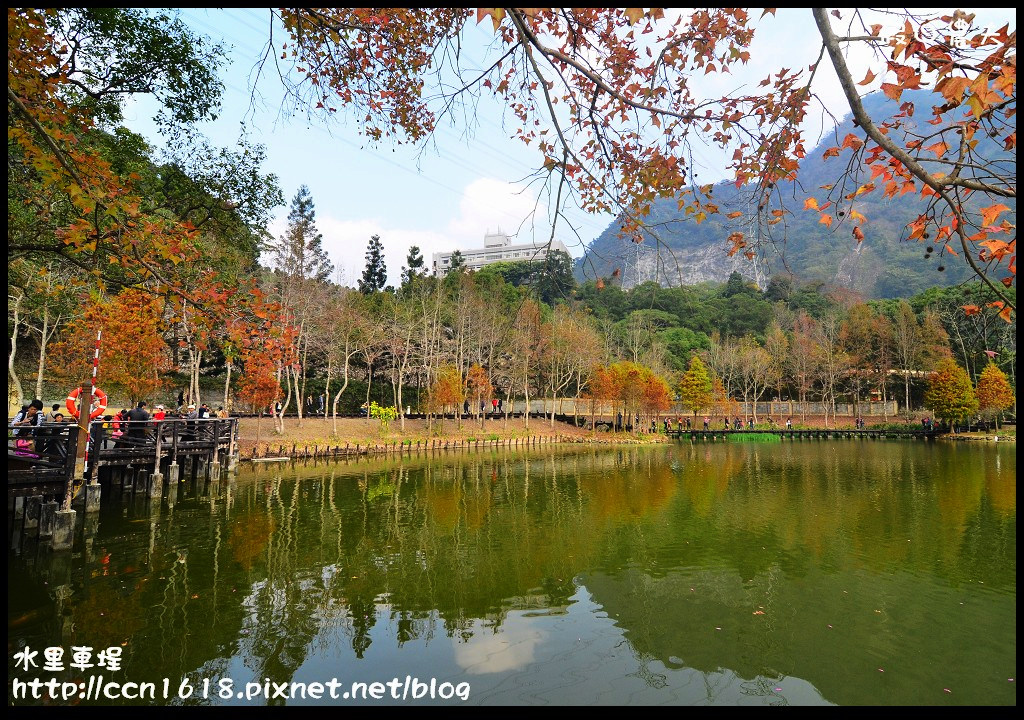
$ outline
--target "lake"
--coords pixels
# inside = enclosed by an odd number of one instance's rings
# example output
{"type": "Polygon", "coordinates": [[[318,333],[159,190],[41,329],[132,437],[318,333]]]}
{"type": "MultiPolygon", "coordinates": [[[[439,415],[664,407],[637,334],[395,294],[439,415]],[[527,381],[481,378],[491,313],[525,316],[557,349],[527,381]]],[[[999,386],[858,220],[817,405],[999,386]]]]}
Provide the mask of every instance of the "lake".
{"type": "MultiPolygon", "coordinates": [[[[715,442],[612,449],[575,446],[534,453],[499,451],[241,468],[233,481],[182,483],[161,503],[111,496],[80,532],[73,554],[55,555],[30,539],[9,553],[9,679],[78,682],[100,674],[107,680],[155,683],[155,700],[104,699],[125,704],[385,704],[408,702],[441,704],[926,705],[1016,704],[1016,445],[925,441],[805,440],[774,443],[715,442]],[[43,668],[46,647],[63,647],[66,667],[75,647],[120,648],[120,670],[82,667],[53,671],[43,668]],[[332,681],[351,697],[316,695],[316,684],[332,681]],[[40,651],[32,668],[14,656],[26,647],[40,651]],[[374,682],[387,683],[383,696],[366,693],[374,682]]],[[[40,704],[11,696],[8,704],[40,704]]]]}

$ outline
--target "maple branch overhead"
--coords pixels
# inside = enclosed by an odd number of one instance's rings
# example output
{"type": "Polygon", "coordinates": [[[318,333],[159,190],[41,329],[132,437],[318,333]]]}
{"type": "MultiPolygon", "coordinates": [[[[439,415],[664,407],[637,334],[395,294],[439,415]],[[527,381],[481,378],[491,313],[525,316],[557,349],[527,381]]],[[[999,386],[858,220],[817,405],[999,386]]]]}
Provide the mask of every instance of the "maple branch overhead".
{"type": "Polygon", "coordinates": [[[941,180],[935,178],[916,160],[877,128],[864,107],[856,88],[855,83],[840,49],[838,39],[832,30],[825,8],[813,8],[813,15],[856,122],[867,135],[944,200],[958,221],[956,230],[967,261],[977,275],[1007,306],[1016,311],[1015,304],[987,275],[975,262],[964,230],[965,220],[961,207],[948,193],[941,180]]]}

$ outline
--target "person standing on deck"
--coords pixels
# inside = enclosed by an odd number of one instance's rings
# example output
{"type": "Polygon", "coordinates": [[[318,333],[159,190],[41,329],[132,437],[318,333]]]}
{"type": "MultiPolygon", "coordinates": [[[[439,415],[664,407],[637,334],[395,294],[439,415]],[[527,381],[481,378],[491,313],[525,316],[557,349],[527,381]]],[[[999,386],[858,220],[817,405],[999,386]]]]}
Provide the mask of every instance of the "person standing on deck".
{"type": "Polygon", "coordinates": [[[128,412],[128,420],[131,421],[128,426],[128,437],[139,439],[144,439],[146,435],[146,425],[142,423],[150,421],[150,415],[146,409],[146,401],[139,401],[136,407],[128,412]]]}

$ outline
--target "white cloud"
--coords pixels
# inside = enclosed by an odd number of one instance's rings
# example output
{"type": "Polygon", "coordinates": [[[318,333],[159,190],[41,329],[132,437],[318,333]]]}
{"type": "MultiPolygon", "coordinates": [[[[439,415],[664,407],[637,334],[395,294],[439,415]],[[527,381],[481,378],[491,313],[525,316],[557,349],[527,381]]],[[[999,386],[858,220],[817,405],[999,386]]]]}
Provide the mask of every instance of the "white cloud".
{"type": "Polygon", "coordinates": [[[472,636],[468,641],[452,640],[455,662],[469,675],[506,672],[520,669],[534,663],[535,649],[547,639],[549,633],[532,627],[529,620],[510,613],[500,631],[492,634],[488,630],[472,636]]]}
{"type": "MultiPolygon", "coordinates": [[[[536,195],[529,190],[520,193],[514,185],[490,178],[478,178],[466,186],[459,202],[458,214],[448,222],[443,233],[409,226],[415,217],[399,216],[383,219],[378,217],[342,219],[318,212],[317,226],[323,236],[323,244],[336,268],[342,269],[344,285],[356,286],[365,266],[365,254],[371,237],[375,234],[381,237],[388,274],[388,284],[398,287],[409,248],[413,245],[420,247],[427,269],[431,266],[433,253],[483,247],[484,233],[499,230],[511,234],[519,233],[518,238],[527,241],[534,236],[531,218],[536,202],[536,195]]],[[[549,230],[541,207],[536,236],[545,239],[549,230]]],[[[271,223],[271,231],[277,236],[282,235],[287,221],[282,217],[271,223]]]]}
{"type": "MultiPolygon", "coordinates": [[[[450,221],[447,228],[459,248],[482,247],[484,234],[488,231],[496,232],[499,228],[506,233],[529,237],[531,230],[531,221],[537,202],[536,196],[529,188],[522,190],[513,184],[490,178],[480,178],[470,183],[464,190],[459,206],[459,216],[450,221]]],[[[543,217],[545,212],[543,206],[538,213],[543,217]]]]}

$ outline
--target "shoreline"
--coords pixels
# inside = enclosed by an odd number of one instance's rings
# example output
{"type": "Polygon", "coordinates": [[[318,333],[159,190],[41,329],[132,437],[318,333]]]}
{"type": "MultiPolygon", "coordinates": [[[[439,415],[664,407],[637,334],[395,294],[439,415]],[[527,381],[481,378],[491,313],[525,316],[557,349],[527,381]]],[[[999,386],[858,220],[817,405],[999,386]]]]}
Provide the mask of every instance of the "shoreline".
{"type": "MultiPolygon", "coordinates": [[[[376,456],[410,456],[421,452],[494,449],[525,450],[557,445],[622,446],[652,446],[672,442],[674,438],[661,433],[593,432],[566,423],[532,422],[529,428],[521,419],[505,421],[498,419],[486,420],[482,429],[477,421],[464,423],[460,428],[448,426],[443,434],[436,423],[430,435],[424,421],[407,421],[405,432],[399,431],[394,424],[384,432],[376,421],[367,422],[365,418],[339,418],[337,435],[331,436],[332,427],[320,418],[307,419],[302,427],[289,423],[282,435],[276,435],[271,427],[261,434],[259,444],[255,442],[255,424],[248,417],[239,422],[238,448],[240,461],[260,463],[301,459],[325,459],[376,456]]],[[[945,434],[936,438],[960,441],[1015,442],[1015,435],[989,435],[945,434]]],[[[836,431],[835,427],[821,430],[836,431]]]]}
{"type": "Polygon", "coordinates": [[[1001,435],[997,434],[993,435],[988,434],[984,435],[954,434],[950,433],[941,436],[937,439],[956,441],[977,442],[988,442],[1015,443],[1016,439],[1015,435],[1001,435]]]}
{"type": "Polygon", "coordinates": [[[252,447],[247,454],[240,449],[239,461],[258,463],[303,459],[326,459],[377,456],[409,456],[423,452],[500,449],[527,450],[556,445],[627,446],[648,446],[668,443],[671,439],[665,436],[652,435],[648,438],[626,437],[596,437],[557,435],[531,435],[523,437],[487,438],[464,438],[442,437],[398,440],[361,442],[330,443],[322,445],[318,443],[299,445],[293,442],[290,447],[284,443],[262,443],[257,447],[252,447]]]}

